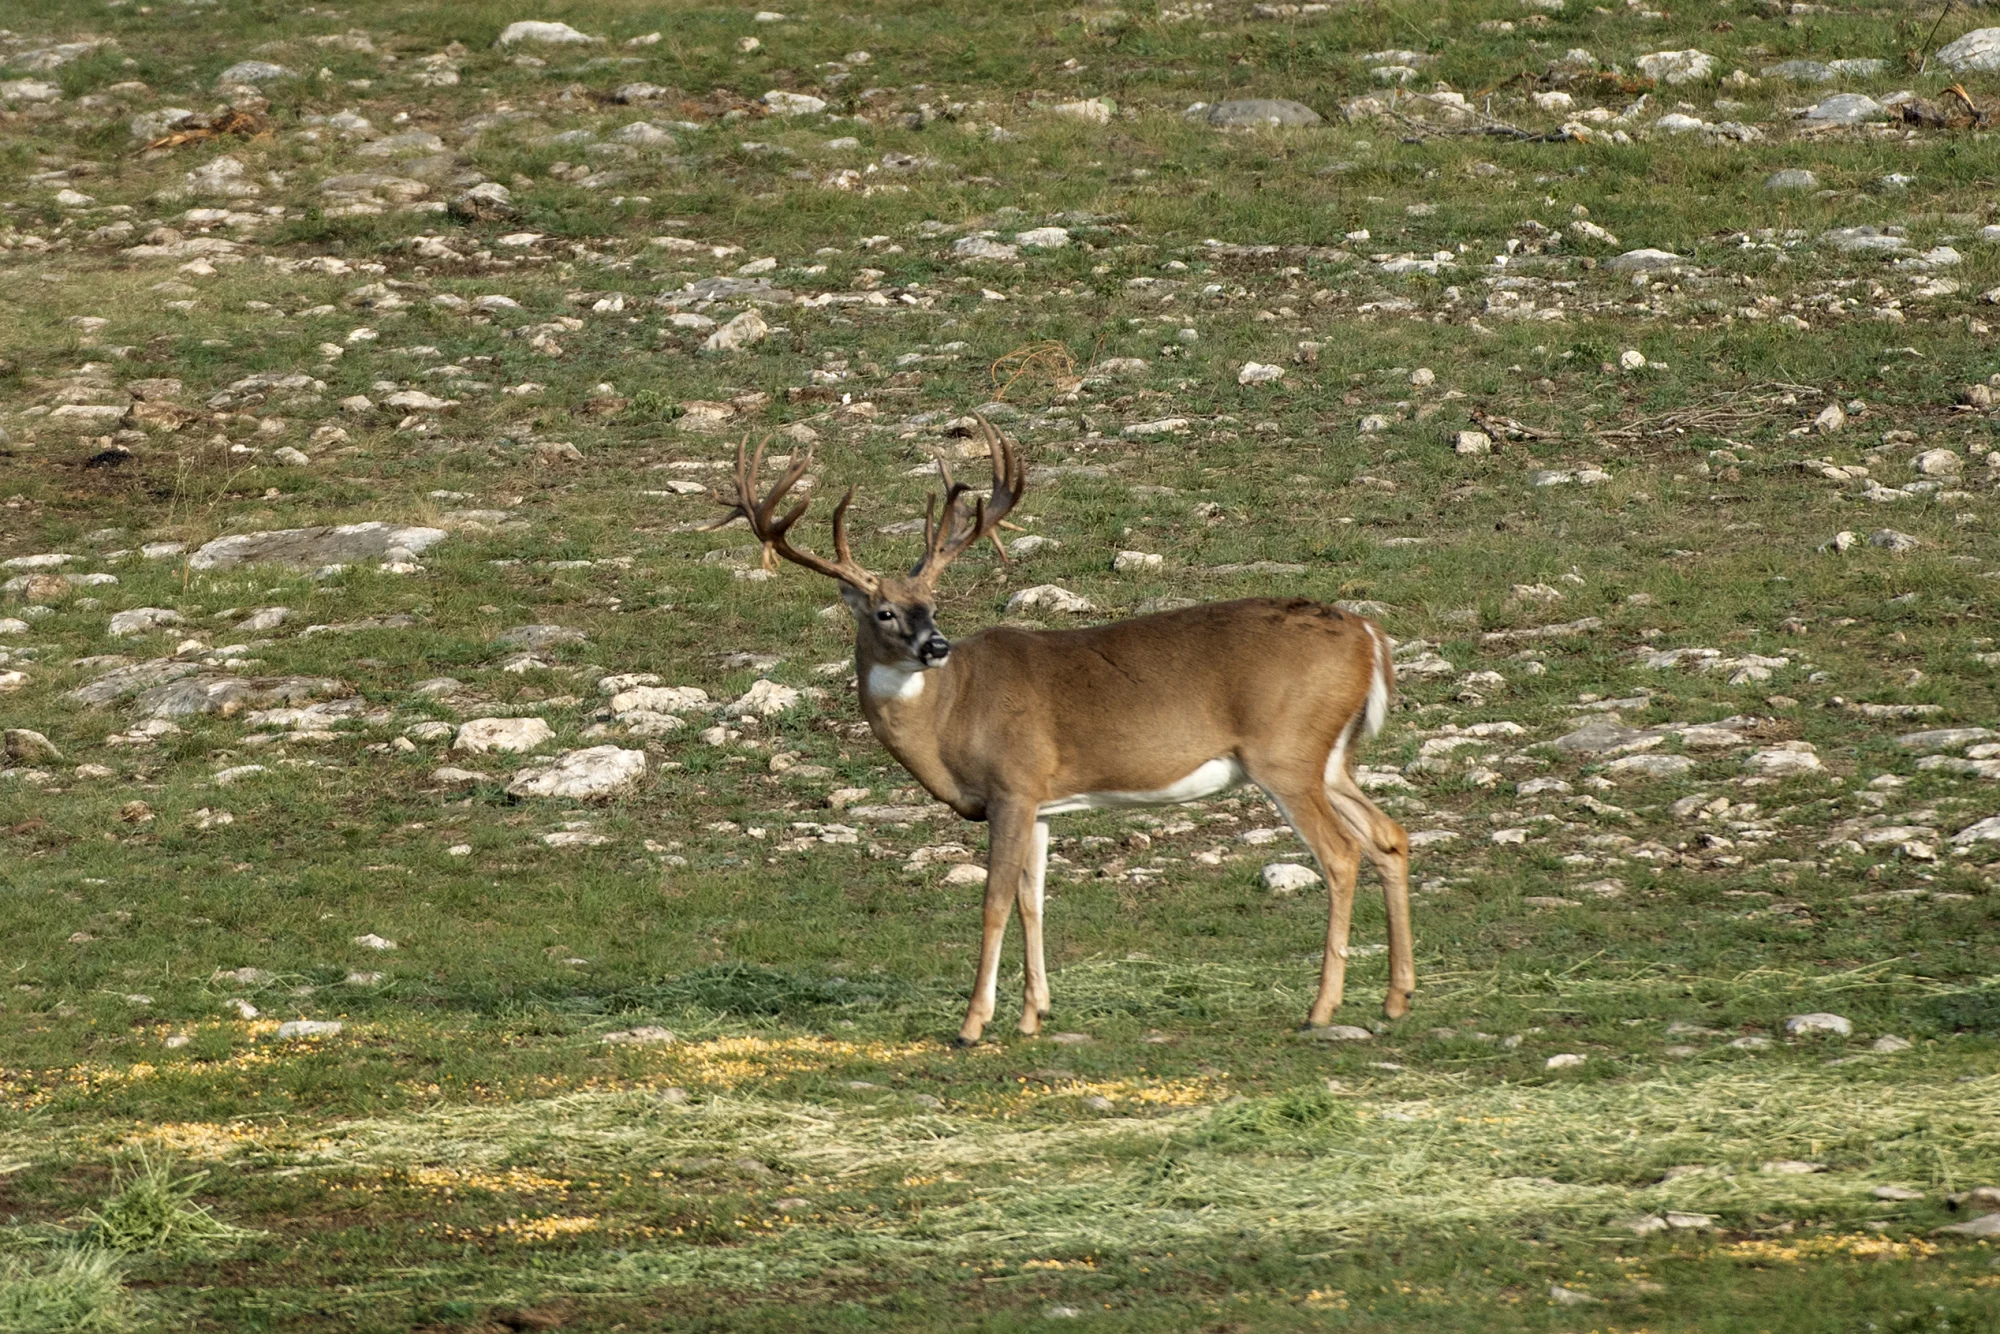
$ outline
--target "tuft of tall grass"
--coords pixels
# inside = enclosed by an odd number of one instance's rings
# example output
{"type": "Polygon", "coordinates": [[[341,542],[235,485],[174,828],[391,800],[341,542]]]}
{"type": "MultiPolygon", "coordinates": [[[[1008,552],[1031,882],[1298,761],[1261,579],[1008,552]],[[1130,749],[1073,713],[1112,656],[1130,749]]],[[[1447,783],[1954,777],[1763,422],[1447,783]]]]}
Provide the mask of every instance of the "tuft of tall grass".
{"type": "Polygon", "coordinates": [[[118,1255],[97,1247],[67,1246],[55,1249],[0,1255],[0,1329],[10,1334],[120,1334],[137,1326],[140,1303],[123,1284],[123,1261],[118,1255]]]}
{"type": "Polygon", "coordinates": [[[1284,1140],[1308,1140],[1358,1128],[1359,1120],[1352,1106],[1322,1088],[1306,1087],[1264,1097],[1235,1100],[1218,1107],[1196,1127],[1195,1139],[1204,1145],[1218,1148],[1233,1145],[1269,1146],[1284,1140]]]}
{"type": "Polygon", "coordinates": [[[131,1172],[97,1210],[86,1210],[80,1219],[86,1226],[84,1235],[94,1246],[120,1254],[155,1254],[180,1259],[207,1257],[257,1233],[218,1219],[208,1206],[195,1203],[193,1196],[208,1173],[204,1171],[176,1177],[165,1163],[156,1163],[142,1152],[131,1172]]]}

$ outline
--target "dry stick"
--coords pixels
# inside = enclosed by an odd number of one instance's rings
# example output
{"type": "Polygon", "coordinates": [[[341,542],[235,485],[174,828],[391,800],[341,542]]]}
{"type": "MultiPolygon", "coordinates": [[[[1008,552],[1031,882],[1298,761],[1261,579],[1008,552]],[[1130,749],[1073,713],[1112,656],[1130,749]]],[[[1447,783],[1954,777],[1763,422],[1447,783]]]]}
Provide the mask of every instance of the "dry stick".
{"type": "Polygon", "coordinates": [[[1946,0],[1935,24],[1923,43],[1923,53],[1918,72],[1920,76],[1927,72],[1931,45],[1942,24],[1955,5],[1956,0],[1946,0]]]}
{"type": "Polygon", "coordinates": [[[1529,70],[1523,69],[1483,88],[1474,93],[1473,97],[1485,99],[1490,113],[1490,103],[1491,95],[1509,84],[1519,81],[1537,82],[1540,77],[1529,70]]]}
{"type": "MultiPolygon", "coordinates": [[[[1559,133],[1554,135],[1537,135],[1481,112],[1477,107],[1467,107],[1473,116],[1480,118],[1485,124],[1467,127],[1440,127],[1416,120],[1391,106],[1386,112],[1392,118],[1423,135],[1456,137],[1477,136],[1504,136],[1531,142],[1561,142],[1566,137],[1559,133]]],[[[1435,101],[1425,95],[1412,95],[1411,100],[1435,101]]]]}
{"type": "Polygon", "coordinates": [[[1503,440],[1511,438],[1520,438],[1532,440],[1545,440],[1557,438],[1551,434],[1525,425],[1511,418],[1492,413],[1481,407],[1475,406],[1468,410],[1469,419],[1477,425],[1503,440]]]}
{"type": "Polygon", "coordinates": [[[1740,391],[1718,395],[1704,402],[1638,419],[1627,426],[1598,432],[1599,439],[1632,441],[1649,436],[1656,437],[1687,429],[1711,429],[1721,426],[1733,426],[1776,415],[1782,406],[1778,396],[1785,393],[1823,395],[1824,391],[1814,387],[1780,382],[1771,382],[1740,391]]]}

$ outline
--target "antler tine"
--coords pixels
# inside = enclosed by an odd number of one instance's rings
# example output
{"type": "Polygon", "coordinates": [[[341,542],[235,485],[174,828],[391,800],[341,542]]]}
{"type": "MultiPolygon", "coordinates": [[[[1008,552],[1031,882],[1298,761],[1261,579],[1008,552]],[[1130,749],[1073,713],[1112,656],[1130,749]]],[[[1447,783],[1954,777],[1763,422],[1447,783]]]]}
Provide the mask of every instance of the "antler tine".
{"type": "Polygon", "coordinates": [[[981,418],[981,425],[988,439],[994,473],[993,504],[1000,513],[995,518],[996,525],[1006,510],[1011,508],[1026,487],[1025,465],[1011,443],[990,423],[981,418]]]}
{"type": "Polygon", "coordinates": [[[747,441],[738,442],[733,473],[734,499],[715,497],[729,512],[701,527],[705,530],[721,528],[741,516],[763,544],[762,563],[766,570],[774,568],[770,514],[795,478],[783,477],[761,503],[756,496],[756,483],[760,474],[767,442],[760,440],[754,452],[746,456],[747,441]]]}
{"type": "Polygon", "coordinates": [[[831,521],[837,561],[843,565],[857,568],[851,554],[844,525],[845,515],[855,494],[855,488],[850,486],[833,512],[831,521]]]}
{"type": "Polygon", "coordinates": [[[995,478],[992,497],[997,511],[995,521],[987,532],[1003,565],[1012,563],[998,534],[1000,526],[1017,527],[1004,522],[1004,515],[1025,488],[1025,466],[1011,444],[983,418],[981,424],[989,443],[989,452],[993,455],[995,478]]]}
{"type": "Polygon", "coordinates": [[[912,572],[912,576],[934,581],[951,561],[971,546],[991,536],[996,538],[997,528],[1025,490],[1026,468],[1015,449],[991,423],[981,416],[978,421],[989,446],[993,471],[992,498],[977,498],[969,524],[961,524],[956,502],[971,488],[950,481],[949,470],[940,459],[940,469],[948,484],[941,521],[933,528],[929,506],[926,511],[926,553],[912,572]]]}
{"type": "Polygon", "coordinates": [[[853,561],[849,550],[844,527],[844,515],[853,496],[852,487],[833,513],[833,529],[838,561],[829,561],[790,545],[787,534],[809,509],[813,498],[809,494],[781,516],[774,513],[812,465],[812,451],[798,452],[761,501],[755,492],[767,441],[761,441],[746,461],[744,443],[738,443],[735,477],[735,500],[717,499],[729,512],[703,528],[719,528],[742,516],[763,546],[765,568],[770,569],[775,555],[858,588],[873,591],[877,577],[853,561]]]}
{"type": "Polygon", "coordinates": [[[946,458],[940,455],[935,458],[939,471],[943,490],[943,513],[938,515],[938,494],[927,496],[924,535],[925,553],[912,571],[913,575],[936,555],[941,543],[948,541],[956,522],[958,499],[971,488],[954,480],[946,458]]]}
{"type": "MultiPolygon", "coordinates": [[[[811,449],[795,455],[761,503],[760,516],[768,523],[769,517],[811,466],[813,455],[811,449]]],[[[798,506],[776,531],[781,535],[811,502],[809,498],[798,506]]],[[[766,442],[759,444],[757,459],[760,464],[766,442]]]]}
{"type": "Polygon", "coordinates": [[[747,440],[738,443],[736,472],[739,496],[754,509],[756,483],[761,474],[761,468],[768,441],[759,438],[746,470],[744,451],[747,440]]]}
{"type": "MultiPolygon", "coordinates": [[[[729,512],[699,527],[704,531],[718,529],[741,517],[751,521],[751,527],[756,528],[755,520],[750,520],[750,511],[754,506],[753,472],[746,466],[744,441],[738,443],[733,473],[734,499],[721,496],[711,498],[729,512]]],[[[762,451],[760,446],[757,457],[760,464],[762,451]]]]}

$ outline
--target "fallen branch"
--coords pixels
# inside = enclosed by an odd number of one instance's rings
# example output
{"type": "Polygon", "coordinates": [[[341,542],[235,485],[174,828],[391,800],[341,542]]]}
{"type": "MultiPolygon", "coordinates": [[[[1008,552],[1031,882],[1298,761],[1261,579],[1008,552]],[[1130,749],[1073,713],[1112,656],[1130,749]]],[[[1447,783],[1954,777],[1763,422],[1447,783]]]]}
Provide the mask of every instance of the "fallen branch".
{"type": "Polygon", "coordinates": [[[1923,54],[1917,72],[1920,76],[1927,72],[1930,51],[1937,33],[1955,5],[1956,0],[1946,0],[1933,27],[1923,43],[1923,54]]]}
{"type": "Polygon", "coordinates": [[[1476,406],[1469,409],[1469,418],[1490,436],[1497,440],[1507,439],[1544,440],[1555,439],[1553,435],[1525,425],[1511,418],[1493,414],[1476,406]]]}
{"type": "Polygon", "coordinates": [[[1718,435],[1736,433],[1770,418],[1794,415],[1798,396],[1826,397],[1825,391],[1816,387],[1778,382],[1773,382],[1713,396],[1699,403],[1638,419],[1625,426],[1598,432],[1600,440],[1637,441],[1700,431],[1718,435]]]}
{"type": "MultiPolygon", "coordinates": [[[[1475,107],[1450,107],[1455,112],[1467,113],[1484,123],[1464,126],[1441,126],[1409,116],[1392,106],[1385,108],[1384,114],[1409,128],[1428,136],[1459,137],[1503,137],[1522,142],[1565,142],[1570,137],[1560,131],[1536,134],[1491,116],[1475,107]]],[[[1420,100],[1443,106],[1420,94],[1412,94],[1410,100],[1420,100]]]]}

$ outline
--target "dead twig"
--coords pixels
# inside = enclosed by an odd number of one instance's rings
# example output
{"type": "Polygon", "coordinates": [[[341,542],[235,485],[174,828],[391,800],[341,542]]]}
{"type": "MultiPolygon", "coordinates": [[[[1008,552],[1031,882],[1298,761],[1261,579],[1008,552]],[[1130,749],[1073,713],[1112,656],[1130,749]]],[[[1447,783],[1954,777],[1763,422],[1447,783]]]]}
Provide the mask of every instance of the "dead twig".
{"type": "Polygon", "coordinates": [[[1794,415],[1799,396],[1825,397],[1825,391],[1817,387],[1772,381],[1742,390],[1722,393],[1698,403],[1641,418],[1616,429],[1597,432],[1601,440],[1633,442],[1699,432],[1719,435],[1736,434],[1772,418],[1794,415]]]}
{"type": "Polygon", "coordinates": [[[1557,438],[1549,433],[1525,425],[1511,418],[1491,413],[1475,405],[1468,412],[1469,419],[1495,440],[1519,439],[1539,441],[1557,438]]]}
{"type": "Polygon", "coordinates": [[[1923,54],[1917,71],[1919,75],[1926,73],[1932,44],[1943,23],[1954,7],[1957,0],[1946,0],[1933,27],[1923,43],[1923,54]]]}
{"type": "Polygon", "coordinates": [[[1542,75],[1527,69],[1523,69],[1479,90],[1473,94],[1474,98],[1484,100],[1501,89],[1518,82],[1524,82],[1531,85],[1538,84],[1542,81],[1542,75]]]}
{"type": "MultiPolygon", "coordinates": [[[[1406,127],[1417,131],[1423,136],[1456,137],[1503,137],[1523,142],[1563,142],[1569,137],[1560,131],[1550,133],[1536,134],[1494,117],[1473,106],[1460,107],[1453,105],[1451,110],[1467,112],[1481,123],[1461,126],[1439,126],[1407,115],[1392,105],[1384,113],[1406,127]]],[[[1425,95],[1412,93],[1409,100],[1430,102],[1434,105],[1444,105],[1425,95]]]]}

